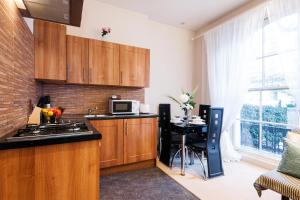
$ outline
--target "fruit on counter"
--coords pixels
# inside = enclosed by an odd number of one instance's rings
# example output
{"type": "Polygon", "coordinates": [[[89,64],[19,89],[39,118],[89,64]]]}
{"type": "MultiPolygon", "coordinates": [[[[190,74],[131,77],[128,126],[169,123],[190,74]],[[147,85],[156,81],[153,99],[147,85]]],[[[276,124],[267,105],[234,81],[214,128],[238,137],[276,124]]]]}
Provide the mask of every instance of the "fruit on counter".
{"type": "Polygon", "coordinates": [[[49,120],[50,122],[50,118],[52,117],[55,117],[55,119],[60,119],[62,115],[62,113],[64,109],[60,107],[56,107],[58,108],[43,108],[41,111],[46,118],[48,122],[49,120]]]}
{"type": "Polygon", "coordinates": [[[47,115],[50,117],[51,117],[55,114],[51,111],[52,110],[48,111],[47,115]]]}

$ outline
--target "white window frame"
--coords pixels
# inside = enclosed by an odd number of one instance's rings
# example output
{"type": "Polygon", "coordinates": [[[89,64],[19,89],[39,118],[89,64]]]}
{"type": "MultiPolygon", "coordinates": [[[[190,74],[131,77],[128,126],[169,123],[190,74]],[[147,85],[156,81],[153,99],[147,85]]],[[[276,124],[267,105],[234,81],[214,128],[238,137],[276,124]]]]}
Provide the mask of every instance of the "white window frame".
{"type": "MultiPolygon", "coordinates": [[[[259,145],[258,149],[245,146],[241,144],[241,146],[244,151],[248,151],[251,150],[255,152],[260,152],[264,154],[265,155],[271,155],[271,154],[277,157],[278,155],[270,153],[271,152],[264,151],[262,147],[263,141],[262,142],[263,134],[263,127],[264,125],[285,126],[292,128],[298,128],[298,126],[294,124],[290,124],[271,122],[263,121],[262,116],[263,101],[262,100],[263,92],[266,91],[280,91],[287,90],[291,89],[287,86],[269,87],[265,87],[265,80],[266,82],[265,75],[265,58],[270,58],[268,57],[276,56],[295,51],[297,51],[297,49],[274,53],[273,54],[265,55],[264,49],[264,42],[266,35],[265,31],[263,30],[262,31],[262,49],[261,56],[257,58],[257,60],[261,60],[261,68],[262,72],[261,77],[262,82],[260,88],[251,88],[247,91],[250,92],[259,92],[259,120],[254,120],[240,119],[242,118],[236,119],[240,122],[238,123],[241,124],[241,122],[247,122],[254,123],[258,124],[259,128],[259,145]]],[[[270,23],[269,22],[268,18],[265,18],[264,24],[263,25],[263,29],[270,23]]]]}

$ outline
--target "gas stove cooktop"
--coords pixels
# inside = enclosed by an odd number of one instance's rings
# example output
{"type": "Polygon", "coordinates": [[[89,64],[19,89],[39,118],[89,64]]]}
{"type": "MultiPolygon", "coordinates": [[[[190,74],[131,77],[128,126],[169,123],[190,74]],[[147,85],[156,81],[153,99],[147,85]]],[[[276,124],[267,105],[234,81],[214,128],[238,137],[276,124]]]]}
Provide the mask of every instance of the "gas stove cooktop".
{"type": "Polygon", "coordinates": [[[5,139],[10,141],[12,140],[16,141],[21,140],[25,140],[30,138],[35,139],[33,138],[46,137],[59,137],[69,135],[71,135],[94,134],[92,133],[94,132],[89,130],[85,123],[81,122],[69,122],[71,123],[53,124],[33,125],[28,125],[24,128],[17,131],[17,134],[12,137],[5,139]]]}

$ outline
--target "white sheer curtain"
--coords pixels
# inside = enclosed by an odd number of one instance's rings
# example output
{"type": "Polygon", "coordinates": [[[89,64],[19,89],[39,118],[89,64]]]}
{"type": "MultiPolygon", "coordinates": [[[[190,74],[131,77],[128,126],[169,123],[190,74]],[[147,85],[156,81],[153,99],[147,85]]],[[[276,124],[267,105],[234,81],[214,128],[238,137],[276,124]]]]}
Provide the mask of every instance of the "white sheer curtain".
{"type": "Polygon", "coordinates": [[[285,79],[292,95],[296,98],[296,102],[298,113],[300,109],[300,0],[272,0],[267,3],[268,13],[269,22],[276,26],[277,33],[276,36],[275,44],[278,51],[281,55],[280,63],[285,73],[285,79]]]}
{"type": "Polygon", "coordinates": [[[223,128],[221,136],[221,144],[222,156],[224,161],[238,161],[241,157],[239,153],[235,151],[232,143],[230,130],[237,118],[241,109],[245,95],[248,89],[251,69],[255,63],[255,45],[253,41],[256,31],[262,28],[265,15],[265,6],[260,6],[234,19],[211,30],[204,34],[207,73],[208,77],[208,87],[210,100],[211,105],[215,107],[224,107],[223,128]]]}

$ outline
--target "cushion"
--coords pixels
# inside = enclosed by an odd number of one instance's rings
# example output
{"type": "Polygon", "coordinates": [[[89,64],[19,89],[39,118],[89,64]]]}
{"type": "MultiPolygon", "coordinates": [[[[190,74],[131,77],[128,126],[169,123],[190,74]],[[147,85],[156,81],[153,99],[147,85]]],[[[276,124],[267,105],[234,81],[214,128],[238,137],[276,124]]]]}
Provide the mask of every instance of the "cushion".
{"type": "Polygon", "coordinates": [[[284,143],[285,149],[282,156],[282,159],[278,167],[278,171],[289,175],[298,178],[300,178],[300,147],[299,143],[293,142],[287,139],[284,139],[284,143]]]}
{"type": "Polygon", "coordinates": [[[298,129],[296,130],[291,132],[289,131],[287,135],[287,139],[293,142],[299,143],[300,145],[300,134],[298,129]]]}

